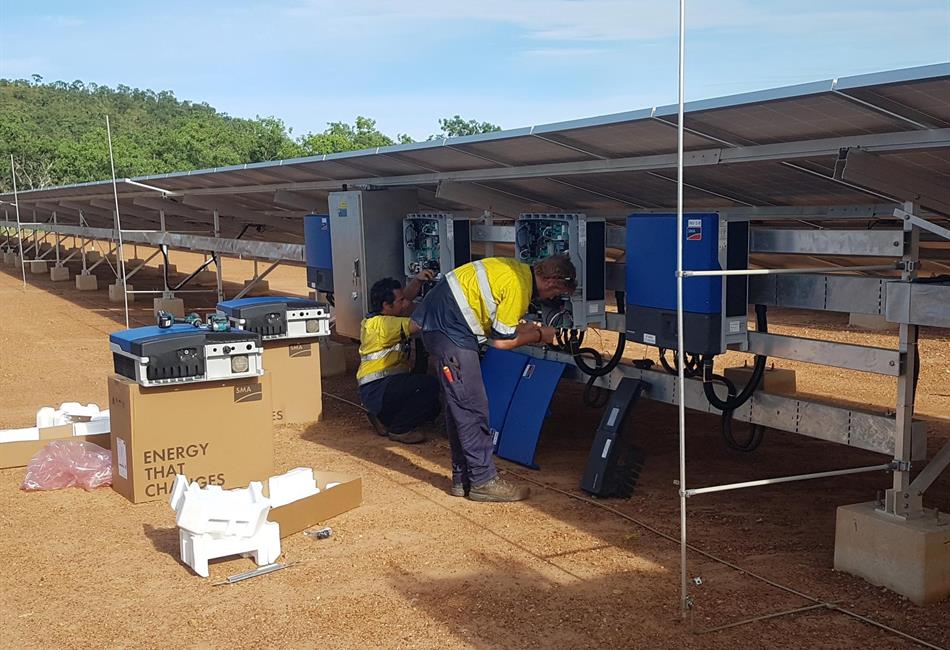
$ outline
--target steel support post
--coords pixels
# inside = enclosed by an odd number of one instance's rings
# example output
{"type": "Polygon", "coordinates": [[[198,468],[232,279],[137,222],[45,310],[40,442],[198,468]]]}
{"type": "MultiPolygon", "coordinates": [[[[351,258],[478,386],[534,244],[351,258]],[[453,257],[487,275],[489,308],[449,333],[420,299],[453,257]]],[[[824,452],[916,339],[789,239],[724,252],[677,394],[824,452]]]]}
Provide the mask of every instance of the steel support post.
{"type": "MultiPolygon", "coordinates": [[[[914,411],[919,358],[918,352],[919,326],[901,322],[899,333],[899,345],[900,373],[898,377],[896,413],[895,452],[894,456],[896,468],[893,477],[893,487],[885,492],[884,511],[890,514],[905,518],[916,516],[923,513],[922,495],[913,493],[909,488],[912,453],[912,422],[914,411]]],[[[903,222],[904,240],[902,281],[911,282],[917,278],[920,231],[910,219],[903,222]]],[[[904,209],[912,214],[916,212],[912,203],[905,203],[904,209]]]]}
{"type": "MultiPolygon", "coordinates": [[[[224,301],[223,278],[221,257],[220,253],[215,255],[216,279],[218,302],[224,301]]],[[[220,237],[220,218],[218,210],[213,210],[213,220],[214,236],[216,240],[220,237]]]]}
{"type": "MultiPolygon", "coordinates": [[[[59,247],[60,248],[61,243],[68,237],[63,236],[63,238],[56,242],[55,247],[55,265],[60,266],[61,264],[59,247]]],[[[55,229],[57,225],[57,215],[56,211],[52,211],[52,221],[55,229]]],[[[54,242],[56,239],[54,235],[54,242]]]]}

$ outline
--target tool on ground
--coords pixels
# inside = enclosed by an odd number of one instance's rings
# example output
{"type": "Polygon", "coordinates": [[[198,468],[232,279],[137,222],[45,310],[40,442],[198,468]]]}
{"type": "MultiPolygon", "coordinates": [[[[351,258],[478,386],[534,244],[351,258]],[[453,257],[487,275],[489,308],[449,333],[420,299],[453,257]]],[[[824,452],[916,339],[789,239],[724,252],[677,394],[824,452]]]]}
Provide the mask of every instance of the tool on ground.
{"type": "Polygon", "coordinates": [[[293,566],[294,562],[289,563],[275,563],[266,565],[250,571],[230,576],[225,580],[214,584],[213,586],[218,586],[236,583],[245,580],[267,574],[293,566]]]}
{"type": "Polygon", "coordinates": [[[313,539],[326,539],[332,536],[332,529],[329,527],[323,527],[318,529],[305,531],[304,534],[309,537],[313,539]]]}

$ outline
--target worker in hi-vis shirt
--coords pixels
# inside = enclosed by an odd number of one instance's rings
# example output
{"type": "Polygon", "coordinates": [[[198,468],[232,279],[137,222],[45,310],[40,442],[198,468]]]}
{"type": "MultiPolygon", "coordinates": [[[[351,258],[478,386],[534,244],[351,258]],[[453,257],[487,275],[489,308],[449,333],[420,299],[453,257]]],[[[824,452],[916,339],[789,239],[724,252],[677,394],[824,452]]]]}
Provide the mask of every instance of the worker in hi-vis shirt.
{"type": "Polygon", "coordinates": [[[548,300],[573,293],[576,287],[576,270],[567,256],[551,256],[532,266],[510,258],[488,258],[466,264],[448,273],[425,297],[412,316],[412,332],[421,331],[423,341],[431,358],[438,364],[438,380],[445,394],[447,431],[451,448],[453,481],[450,493],[477,501],[515,501],[527,498],[529,491],[527,487],[514,484],[499,477],[493,461],[493,441],[489,426],[488,401],[480,369],[479,346],[482,342],[500,349],[510,349],[529,344],[552,343],[555,336],[554,328],[522,321],[532,299],[548,300]]]}
{"type": "Polygon", "coordinates": [[[361,400],[377,433],[402,443],[417,443],[425,440],[424,434],[416,429],[419,425],[434,421],[440,411],[437,380],[429,375],[412,373],[409,361],[410,314],[413,299],[417,296],[423,283],[433,280],[433,272],[426,270],[414,277],[404,289],[398,280],[386,278],[375,283],[371,288],[369,299],[371,310],[361,324],[360,364],[357,375],[361,400]]]}

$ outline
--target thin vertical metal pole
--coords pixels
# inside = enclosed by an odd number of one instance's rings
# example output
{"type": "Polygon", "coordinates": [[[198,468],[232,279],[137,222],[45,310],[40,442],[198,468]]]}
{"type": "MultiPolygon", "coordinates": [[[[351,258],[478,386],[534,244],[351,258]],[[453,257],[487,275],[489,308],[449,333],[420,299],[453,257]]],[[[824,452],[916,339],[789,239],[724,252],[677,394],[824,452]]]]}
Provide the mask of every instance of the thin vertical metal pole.
{"type": "MultiPolygon", "coordinates": [[[[224,300],[223,281],[223,275],[220,251],[215,256],[216,282],[218,301],[220,302],[224,300]]],[[[214,237],[216,238],[220,237],[220,216],[218,210],[213,210],[213,223],[214,237]]]]}
{"type": "Polygon", "coordinates": [[[677,160],[677,197],[676,242],[677,268],[676,276],[677,288],[677,332],[678,376],[677,381],[679,428],[679,470],[681,569],[680,573],[681,585],[681,615],[685,620],[690,606],[687,567],[687,518],[686,505],[687,499],[686,466],[685,405],[685,378],[684,373],[685,359],[683,322],[683,182],[684,134],[684,76],[685,48],[685,0],[679,0],[679,40],[678,85],[677,160]]]}
{"type": "MultiPolygon", "coordinates": [[[[88,273],[87,266],[86,249],[87,241],[85,237],[80,237],[81,246],[82,268],[82,274],[84,275],[88,273]]],[[[80,226],[84,226],[84,217],[82,212],[80,209],[79,214],[79,220],[80,226]]]]}
{"type": "MultiPolygon", "coordinates": [[[[54,237],[55,255],[55,266],[61,266],[60,255],[60,243],[61,243],[58,239],[59,234],[58,229],[54,237]]],[[[55,229],[58,224],[56,211],[52,211],[52,221],[55,229]]]]}
{"type": "Polygon", "coordinates": [[[25,265],[23,249],[21,224],[19,208],[18,193],[17,187],[15,166],[13,154],[11,154],[10,158],[14,197],[16,219],[17,221],[17,231],[22,280],[24,290],[26,287],[26,282],[25,265]]]}
{"type": "Polygon", "coordinates": [[[128,295],[127,291],[123,241],[116,180],[111,134],[111,127],[108,114],[106,117],[107,135],[114,196],[116,229],[118,234],[117,260],[120,272],[124,302],[126,330],[130,328],[129,319],[128,295]]]}

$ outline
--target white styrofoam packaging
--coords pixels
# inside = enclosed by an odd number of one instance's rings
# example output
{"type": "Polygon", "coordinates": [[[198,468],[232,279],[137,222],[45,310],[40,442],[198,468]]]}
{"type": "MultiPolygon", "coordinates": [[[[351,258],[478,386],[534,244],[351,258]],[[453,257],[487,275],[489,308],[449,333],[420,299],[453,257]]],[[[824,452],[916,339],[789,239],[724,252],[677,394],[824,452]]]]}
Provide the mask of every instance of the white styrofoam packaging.
{"type": "Polygon", "coordinates": [[[29,427],[27,428],[0,430],[0,443],[3,443],[40,440],[39,427],[29,427]]]}
{"type": "Polygon", "coordinates": [[[239,537],[253,537],[266,521],[271,505],[269,500],[263,494],[263,485],[259,482],[251,482],[248,488],[224,490],[219,486],[209,485],[203,488],[197,482],[189,483],[184,475],[177,475],[173,484],[170,505],[176,513],[176,522],[179,527],[191,533],[199,535],[205,534],[220,537],[234,536],[239,537]]]}
{"type": "Polygon", "coordinates": [[[176,522],[179,527],[180,559],[202,577],[209,577],[208,563],[210,559],[240,554],[250,554],[259,566],[274,562],[280,555],[280,529],[278,524],[266,521],[271,507],[270,500],[263,495],[263,483],[251,482],[247,488],[224,490],[219,486],[210,485],[203,488],[196,482],[189,483],[184,474],[175,477],[169,504],[176,513],[176,522]]]}
{"type": "Polygon", "coordinates": [[[222,537],[205,534],[195,534],[180,528],[179,535],[181,560],[202,577],[209,577],[208,561],[212,559],[241,554],[250,554],[259,567],[276,561],[280,555],[280,545],[279,524],[266,521],[252,537],[226,536],[222,537]]]}
{"type": "Polygon", "coordinates": [[[298,467],[283,474],[270,477],[268,481],[268,493],[272,508],[276,508],[313,495],[320,492],[315,479],[313,469],[305,467],[298,467]]]}

